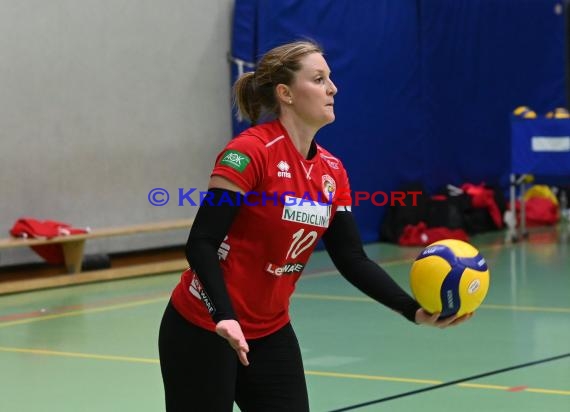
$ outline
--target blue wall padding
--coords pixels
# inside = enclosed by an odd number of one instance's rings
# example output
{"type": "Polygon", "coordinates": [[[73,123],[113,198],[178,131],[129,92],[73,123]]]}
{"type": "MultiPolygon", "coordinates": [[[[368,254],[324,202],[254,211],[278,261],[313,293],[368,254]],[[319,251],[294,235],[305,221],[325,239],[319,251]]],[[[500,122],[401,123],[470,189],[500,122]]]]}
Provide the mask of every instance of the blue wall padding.
{"type": "MultiPolygon", "coordinates": [[[[252,63],[267,50],[279,44],[304,38],[314,39],[324,47],[333,78],[339,90],[335,103],[336,121],[318,132],[318,142],[342,159],[349,172],[353,190],[391,191],[408,182],[421,181],[431,192],[448,183],[459,184],[464,182],[506,184],[510,166],[511,147],[509,114],[517,106],[528,105],[540,114],[564,104],[564,15],[555,13],[556,0],[279,0],[236,0],[231,55],[252,63]]],[[[385,208],[364,201],[355,211],[363,239],[367,241],[379,240],[378,231],[385,208]]],[[[248,125],[234,120],[234,133],[242,130],[248,125]]],[[[236,67],[232,64],[232,82],[237,74],[236,67]]]]}

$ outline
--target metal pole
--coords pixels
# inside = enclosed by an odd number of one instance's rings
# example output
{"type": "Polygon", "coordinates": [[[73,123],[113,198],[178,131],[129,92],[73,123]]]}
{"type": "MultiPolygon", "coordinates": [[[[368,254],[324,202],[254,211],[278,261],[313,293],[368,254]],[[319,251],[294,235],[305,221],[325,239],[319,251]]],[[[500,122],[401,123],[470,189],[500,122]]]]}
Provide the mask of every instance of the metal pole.
{"type": "Polygon", "coordinates": [[[512,173],[510,175],[510,209],[505,220],[507,227],[507,242],[516,242],[518,239],[517,229],[516,212],[516,185],[517,183],[516,174],[512,173]]]}
{"type": "Polygon", "coordinates": [[[570,112],[570,0],[564,0],[563,6],[564,20],[564,33],[565,43],[566,77],[566,107],[570,112]]]}

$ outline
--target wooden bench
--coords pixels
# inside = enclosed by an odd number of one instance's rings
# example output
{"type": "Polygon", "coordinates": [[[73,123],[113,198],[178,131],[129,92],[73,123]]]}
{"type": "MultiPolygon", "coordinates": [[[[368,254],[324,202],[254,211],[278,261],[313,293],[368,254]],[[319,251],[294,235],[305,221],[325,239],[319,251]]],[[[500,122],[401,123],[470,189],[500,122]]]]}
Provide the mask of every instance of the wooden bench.
{"type": "Polygon", "coordinates": [[[162,265],[155,263],[122,268],[98,270],[87,273],[81,273],[81,268],[83,263],[85,242],[90,239],[102,238],[160,232],[182,229],[189,230],[193,222],[193,218],[140,224],[130,226],[95,229],[85,234],[58,236],[50,239],[18,238],[10,238],[0,239],[0,250],[12,248],[54,244],[62,244],[63,253],[67,274],[76,274],[72,276],[67,275],[51,277],[50,280],[45,280],[24,282],[27,286],[18,285],[12,286],[3,285],[0,290],[0,294],[5,293],[11,293],[16,291],[58,286],[132,276],[143,274],[157,273],[178,270],[186,265],[185,259],[168,262],[162,265]]]}

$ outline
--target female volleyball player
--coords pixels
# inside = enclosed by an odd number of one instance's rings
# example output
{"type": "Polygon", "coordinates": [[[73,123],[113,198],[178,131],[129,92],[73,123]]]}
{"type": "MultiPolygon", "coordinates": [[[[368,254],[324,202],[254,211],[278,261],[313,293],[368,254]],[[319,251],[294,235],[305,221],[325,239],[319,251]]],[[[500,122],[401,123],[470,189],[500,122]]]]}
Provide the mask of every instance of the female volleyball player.
{"type": "Polygon", "coordinates": [[[186,253],[190,266],[173,292],[161,323],[159,341],[160,361],[168,411],[230,412],[235,401],[244,412],[272,411],[302,412],[309,410],[305,379],[299,345],[289,319],[289,300],[296,283],[318,240],[322,237],[327,250],[340,273],[364,293],[415,323],[443,327],[462,322],[470,316],[438,320],[438,314],[429,315],[377,265],[365,255],[351,210],[351,201],[347,174],[341,161],[313,141],[319,128],[334,121],[334,97],[337,92],[321,49],[311,42],[295,42],[272,49],[259,61],[256,71],[242,75],[233,86],[237,107],[243,116],[255,123],[266,114],[273,114],[276,119],[250,128],[231,141],[217,158],[209,184],[212,197],[204,201],[198,211],[188,239],[186,253]]]}

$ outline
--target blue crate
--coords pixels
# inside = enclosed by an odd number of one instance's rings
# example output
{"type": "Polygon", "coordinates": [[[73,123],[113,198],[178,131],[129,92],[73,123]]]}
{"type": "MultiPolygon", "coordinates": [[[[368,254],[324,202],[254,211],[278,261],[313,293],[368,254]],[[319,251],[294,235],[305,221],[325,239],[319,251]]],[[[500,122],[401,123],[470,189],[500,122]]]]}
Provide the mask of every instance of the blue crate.
{"type": "Polygon", "coordinates": [[[549,176],[570,176],[570,119],[547,119],[543,118],[531,119],[522,119],[512,116],[511,121],[511,172],[517,174],[535,174],[549,176]]]}

